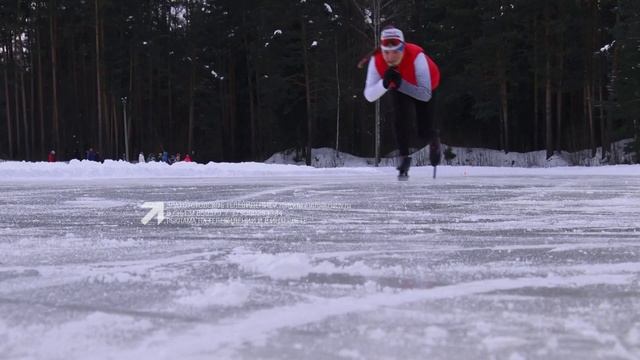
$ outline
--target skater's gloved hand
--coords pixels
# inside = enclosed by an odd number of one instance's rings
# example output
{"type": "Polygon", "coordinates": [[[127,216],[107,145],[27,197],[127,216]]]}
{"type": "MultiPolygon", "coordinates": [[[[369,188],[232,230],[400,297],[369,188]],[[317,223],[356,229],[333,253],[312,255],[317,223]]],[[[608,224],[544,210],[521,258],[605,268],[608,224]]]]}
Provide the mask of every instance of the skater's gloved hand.
{"type": "Polygon", "coordinates": [[[395,68],[391,67],[390,67],[385,73],[383,77],[383,88],[393,90],[399,88],[402,82],[402,78],[400,73],[395,68]]]}

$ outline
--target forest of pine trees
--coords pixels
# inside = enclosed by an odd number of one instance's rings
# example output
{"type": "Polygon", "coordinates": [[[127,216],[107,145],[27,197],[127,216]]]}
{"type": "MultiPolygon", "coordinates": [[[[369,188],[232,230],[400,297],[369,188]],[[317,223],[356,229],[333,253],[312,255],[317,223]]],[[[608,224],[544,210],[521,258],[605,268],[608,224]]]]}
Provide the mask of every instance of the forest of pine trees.
{"type": "MultiPolygon", "coordinates": [[[[194,152],[196,161],[263,161],[275,152],[296,148],[301,159],[308,158],[310,147],[331,147],[360,156],[375,155],[375,107],[362,97],[365,71],[355,66],[374,47],[379,15],[382,25],[393,24],[404,30],[407,40],[421,45],[440,67],[443,79],[438,92],[438,115],[443,143],[459,146],[482,147],[520,152],[545,149],[550,157],[555,151],[605,148],[605,157],[612,141],[635,137],[637,151],[640,128],[640,0],[170,0],[0,0],[0,159],[44,160],[49,150],[55,150],[63,161],[92,147],[105,158],[120,159],[128,147],[130,159],[140,152],[194,152]]],[[[381,154],[395,150],[391,125],[381,119],[381,154]]]]}

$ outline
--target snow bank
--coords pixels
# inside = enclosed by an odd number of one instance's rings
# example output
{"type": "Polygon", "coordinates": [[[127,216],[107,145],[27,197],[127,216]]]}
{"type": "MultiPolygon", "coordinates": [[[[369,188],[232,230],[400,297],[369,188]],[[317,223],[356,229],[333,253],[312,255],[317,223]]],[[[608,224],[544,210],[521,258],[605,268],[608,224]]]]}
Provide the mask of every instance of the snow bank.
{"type": "Polygon", "coordinates": [[[171,165],[161,162],[139,163],[135,164],[122,161],[115,161],[107,160],[103,163],[88,161],[72,160],[68,163],[64,162],[49,163],[45,162],[20,162],[10,161],[0,162],[0,180],[26,180],[49,179],[53,180],[76,179],[116,179],[120,178],[131,179],[176,178],[220,177],[275,176],[324,174],[340,176],[345,175],[353,175],[363,171],[354,168],[348,171],[344,169],[317,169],[310,167],[303,167],[292,165],[271,165],[260,163],[212,163],[204,164],[181,162],[171,165]]]}
{"type": "MultiPolygon", "coordinates": [[[[160,162],[134,164],[121,161],[112,161],[108,160],[103,163],[73,160],[68,163],[25,162],[5,161],[0,163],[0,182],[89,180],[112,179],[209,178],[293,177],[337,178],[363,181],[378,176],[396,176],[394,158],[383,159],[380,167],[373,167],[368,159],[345,154],[335,157],[335,152],[330,149],[317,149],[314,166],[293,165],[293,161],[284,153],[274,155],[267,163],[213,163],[203,164],[182,162],[171,165],[160,162]]],[[[490,150],[480,153],[466,153],[460,150],[452,165],[438,166],[438,177],[507,176],[545,176],[620,175],[635,176],[640,175],[640,165],[586,166],[566,166],[567,162],[559,158],[552,158],[543,168],[527,166],[537,166],[534,153],[522,154],[495,152],[509,157],[502,160],[503,167],[484,167],[464,165],[468,162],[493,163],[499,157],[490,150]]],[[[414,156],[414,166],[411,170],[411,176],[431,177],[431,166],[424,166],[428,158],[418,151],[414,156]]],[[[105,203],[103,207],[117,207],[119,203],[105,203]]],[[[79,199],[91,203],[98,199],[79,199]]]]}
{"type": "MultiPolygon", "coordinates": [[[[597,148],[596,155],[591,157],[591,150],[584,150],[571,153],[563,151],[547,159],[545,150],[523,153],[511,152],[507,153],[497,150],[479,149],[471,148],[451,147],[452,152],[457,156],[446,163],[450,165],[496,166],[501,167],[553,167],[576,166],[599,166],[608,164],[608,160],[602,160],[602,147],[597,148]]],[[[633,140],[628,139],[617,142],[613,144],[613,162],[619,164],[633,163],[633,154],[627,154],[624,152],[625,146],[633,140]]],[[[426,164],[428,161],[428,151],[423,149],[416,154],[426,164]]]]}
{"type": "MultiPolygon", "coordinates": [[[[443,162],[443,164],[455,166],[480,166],[503,167],[551,167],[582,166],[593,166],[608,165],[608,160],[602,160],[602,149],[598,148],[595,156],[591,156],[591,150],[586,150],[570,153],[564,151],[547,159],[545,150],[525,153],[511,152],[507,153],[503,151],[486,149],[449,146],[443,144],[443,149],[449,149],[456,155],[453,159],[443,162]]],[[[361,158],[329,148],[312,149],[311,166],[320,168],[373,166],[374,158],[361,158]]],[[[292,149],[277,153],[264,162],[274,164],[304,164],[304,159],[292,149]]],[[[613,144],[613,163],[620,164],[626,164],[634,162],[634,154],[625,154],[624,149],[633,139],[626,139],[613,144]]],[[[428,146],[412,153],[415,165],[421,166],[429,164],[429,155],[428,146]]],[[[381,159],[381,166],[396,166],[395,151],[381,159]]]]}

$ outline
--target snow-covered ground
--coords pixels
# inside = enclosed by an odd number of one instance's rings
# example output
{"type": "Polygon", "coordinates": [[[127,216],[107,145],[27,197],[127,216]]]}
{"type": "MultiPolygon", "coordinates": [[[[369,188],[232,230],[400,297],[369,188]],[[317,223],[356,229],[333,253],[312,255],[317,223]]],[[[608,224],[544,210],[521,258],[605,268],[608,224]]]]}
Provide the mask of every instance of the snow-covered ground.
{"type": "Polygon", "coordinates": [[[0,165],[0,359],[468,359],[638,359],[640,355],[640,166],[571,167],[528,169],[508,168],[442,167],[435,181],[429,167],[413,168],[409,182],[397,182],[393,168],[318,169],[283,165],[247,164],[151,164],[97,163],[44,164],[5,162],[0,165]],[[142,224],[150,202],[162,202],[164,219],[142,224]]]}

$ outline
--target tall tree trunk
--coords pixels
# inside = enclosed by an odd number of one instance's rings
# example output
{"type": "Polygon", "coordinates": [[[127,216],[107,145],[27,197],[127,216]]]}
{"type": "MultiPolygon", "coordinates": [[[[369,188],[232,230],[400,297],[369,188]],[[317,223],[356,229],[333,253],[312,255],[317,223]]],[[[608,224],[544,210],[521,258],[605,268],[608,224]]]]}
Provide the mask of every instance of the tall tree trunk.
{"type": "Polygon", "coordinates": [[[550,158],[553,154],[554,150],[553,145],[552,108],[552,92],[551,79],[550,60],[551,59],[547,58],[546,63],[546,71],[545,75],[546,79],[545,90],[545,116],[546,138],[547,158],[550,158]]]}
{"type": "Polygon", "coordinates": [[[556,92],[556,121],[555,144],[555,150],[560,153],[563,149],[562,139],[563,135],[563,94],[561,88],[558,88],[556,92]]]}
{"type": "Polygon", "coordinates": [[[35,155],[38,154],[36,147],[35,136],[35,81],[34,58],[34,53],[32,49],[35,47],[34,40],[33,32],[32,28],[29,32],[29,67],[30,71],[29,84],[29,132],[30,151],[33,160],[37,160],[41,159],[41,155],[35,155]]]}
{"type": "Polygon", "coordinates": [[[500,108],[498,111],[498,126],[499,134],[498,138],[499,142],[498,147],[499,145],[499,149],[504,151],[504,123],[503,118],[504,114],[500,108]]]}
{"type": "MultiPolygon", "coordinates": [[[[112,130],[114,118],[110,115],[110,98],[106,80],[107,76],[105,71],[106,67],[102,63],[100,75],[102,79],[101,84],[101,94],[103,101],[103,114],[105,121],[104,135],[105,142],[103,152],[104,150],[103,158],[114,158],[112,150],[113,144],[113,136],[112,130]]],[[[100,41],[101,55],[104,51],[105,37],[105,21],[104,17],[101,17],[99,23],[100,29],[99,33],[100,37],[100,41]]],[[[117,159],[116,155],[115,159],[117,159]]]]}
{"type": "Polygon", "coordinates": [[[136,139],[134,143],[132,140],[131,148],[132,160],[136,159],[138,153],[143,145],[145,136],[144,132],[145,116],[145,85],[144,81],[146,76],[144,65],[144,54],[137,54],[135,58],[135,75],[132,100],[131,105],[131,113],[130,117],[131,121],[131,130],[133,134],[132,139],[136,139]]]}
{"type": "Polygon", "coordinates": [[[9,82],[8,67],[8,63],[9,64],[6,47],[4,53],[5,55],[5,65],[3,70],[4,78],[5,106],[5,110],[7,125],[8,147],[8,153],[9,159],[14,159],[14,145],[11,107],[9,82]]]}
{"type": "MultiPolygon", "coordinates": [[[[556,115],[555,150],[559,152],[563,150],[562,142],[563,128],[563,75],[564,55],[562,50],[557,52],[557,64],[558,68],[556,88],[556,115]]],[[[560,44],[562,44],[562,40],[560,40],[560,44]]]]}
{"type": "Polygon", "coordinates": [[[301,18],[302,34],[303,58],[304,69],[305,87],[307,121],[306,157],[305,158],[307,167],[311,165],[311,154],[313,146],[313,120],[311,96],[311,79],[307,40],[306,22],[305,17],[301,18]]]}
{"type": "Polygon", "coordinates": [[[137,155],[144,144],[145,136],[145,126],[146,119],[145,96],[145,82],[146,76],[144,64],[144,54],[138,54],[141,56],[136,56],[135,76],[135,80],[131,112],[131,129],[135,142],[131,143],[132,160],[136,159],[137,155]],[[139,68],[138,65],[142,65],[139,68]]]}
{"type": "Polygon", "coordinates": [[[233,54],[229,54],[228,61],[229,74],[228,97],[228,101],[229,123],[228,127],[230,136],[230,144],[231,160],[237,160],[236,137],[237,109],[237,79],[235,58],[233,54]]]}
{"type": "Polygon", "coordinates": [[[257,160],[257,132],[256,111],[254,99],[255,98],[254,77],[253,73],[255,70],[253,67],[250,56],[250,50],[249,45],[247,39],[244,40],[245,46],[245,58],[247,69],[248,94],[250,125],[251,156],[251,160],[257,160]]]}
{"type": "Polygon", "coordinates": [[[256,146],[257,156],[257,161],[262,161],[265,159],[264,152],[263,120],[262,113],[262,105],[260,92],[261,86],[261,82],[258,69],[254,70],[255,78],[255,113],[256,129],[257,133],[256,136],[257,142],[256,146]]]}
{"type": "MultiPolygon", "coordinates": [[[[219,91],[218,93],[220,105],[220,113],[222,121],[220,134],[219,141],[222,145],[220,148],[221,152],[220,156],[222,160],[228,160],[230,157],[229,153],[230,145],[230,133],[229,129],[230,125],[229,112],[228,101],[227,86],[225,86],[226,82],[219,81],[219,91]]],[[[228,63],[222,57],[219,59],[219,63],[224,64],[228,63]]]]}
{"type": "Polygon", "coordinates": [[[539,85],[538,62],[538,30],[537,19],[534,18],[534,36],[533,53],[534,51],[533,60],[533,76],[534,80],[533,93],[534,98],[533,125],[533,149],[538,151],[539,141],[539,85]]]}
{"type": "Polygon", "coordinates": [[[335,52],[334,50],[335,58],[335,62],[336,84],[336,137],[335,144],[336,156],[339,151],[340,127],[340,110],[341,110],[340,106],[341,94],[340,79],[339,66],[338,49],[338,45],[337,34],[334,38],[335,52]]]}
{"type": "Polygon", "coordinates": [[[120,157],[120,151],[119,144],[120,146],[119,135],[119,123],[120,123],[117,110],[117,101],[116,97],[112,94],[112,106],[113,128],[114,150],[115,154],[114,159],[119,161],[120,157]]]}
{"type": "MultiPolygon", "coordinates": [[[[28,122],[27,101],[26,93],[25,88],[24,74],[24,70],[21,68],[20,75],[21,90],[22,104],[22,118],[23,122],[24,142],[24,155],[27,160],[31,160],[31,156],[29,140],[29,134],[30,130],[28,122]]],[[[23,60],[24,62],[24,57],[22,56],[23,60]]]]}
{"type": "MultiPolygon", "coordinates": [[[[601,135],[602,159],[607,161],[608,164],[612,164],[610,141],[611,131],[609,124],[608,117],[605,112],[604,93],[604,87],[605,85],[603,81],[606,81],[606,73],[607,71],[606,66],[607,64],[606,57],[601,54],[597,59],[597,68],[596,77],[597,75],[598,101],[601,135]]],[[[597,9],[593,10],[597,12],[597,9]]]]}
{"type": "Polygon", "coordinates": [[[93,121],[87,121],[87,118],[91,118],[94,113],[94,102],[95,94],[93,76],[95,71],[92,60],[87,60],[87,56],[80,56],[80,72],[82,76],[79,79],[79,84],[80,88],[79,93],[82,94],[81,99],[81,111],[82,115],[85,120],[78,129],[79,135],[79,143],[82,147],[79,149],[81,153],[81,157],[84,158],[88,145],[92,144],[94,140],[92,137],[95,132],[92,128],[95,122],[93,121]]]}
{"type": "MultiPolygon", "coordinates": [[[[251,159],[255,161],[257,158],[257,123],[256,119],[255,94],[254,77],[255,67],[252,60],[251,49],[246,33],[244,31],[242,41],[243,41],[245,56],[245,61],[247,76],[248,93],[249,113],[250,140],[251,144],[251,159]]],[[[242,22],[246,28],[246,11],[243,11],[242,22]]]]}
{"type": "Polygon", "coordinates": [[[148,90],[148,104],[147,108],[148,114],[145,125],[147,136],[141,135],[140,151],[143,151],[148,148],[152,148],[153,144],[155,141],[155,130],[153,126],[154,120],[154,79],[153,72],[154,60],[152,50],[150,49],[149,63],[148,70],[149,83],[148,90]]]}
{"type": "Polygon", "coordinates": [[[40,152],[44,157],[48,149],[46,148],[45,141],[46,133],[44,119],[44,93],[43,84],[44,80],[43,77],[41,49],[41,41],[40,30],[36,27],[37,57],[38,88],[38,113],[40,132],[40,152]]]}
{"type": "Polygon", "coordinates": [[[609,151],[609,137],[610,135],[606,117],[605,116],[603,94],[602,77],[599,73],[598,80],[598,99],[599,111],[601,134],[601,140],[602,152],[601,156],[603,160],[608,159],[609,151]]]}
{"type": "MultiPolygon", "coordinates": [[[[596,71],[594,57],[591,52],[587,52],[586,57],[587,74],[586,79],[587,83],[586,84],[588,92],[588,107],[589,129],[589,137],[590,147],[592,150],[592,157],[595,157],[597,152],[596,136],[595,131],[594,117],[593,115],[595,90],[594,75],[596,71]]],[[[596,42],[597,12],[596,3],[591,1],[586,4],[591,9],[588,25],[589,31],[587,40],[588,48],[591,49],[595,49],[597,45],[596,42]]],[[[601,133],[603,133],[603,129],[601,129],[601,133]]]]}
{"type": "Polygon", "coordinates": [[[596,155],[595,134],[593,116],[592,91],[590,83],[585,79],[584,89],[585,93],[586,114],[588,124],[589,142],[589,147],[592,151],[592,157],[596,155]]]}
{"type": "Polygon", "coordinates": [[[551,61],[550,30],[550,24],[548,4],[545,8],[545,38],[546,52],[545,75],[545,122],[547,159],[553,155],[553,138],[552,115],[552,86],[551,61]]]}
{"type": "MultiPolygon", "coordinates": [[[[23,52],[23,47],[20,33],[23,31],[20,29],[21,15],[20,6],[19,2],[17,6],[16,23],[17,24],[15,31],[10,31],[11,41],[10,51],[9,53],[13,63],[14,93],[15,124],[16,136],[17,154],[19,158],[25,159],[26,155],[26,148],[27,144],[22,141],[27,139],[21,136],[22,127],[24,123],[21,124],[21,109],[20,102],[21,86],[24,82],[21,82],[19,73],[22,73],[23,60],[22,56],[23,52]]],[[[24,129],[25,136],[27,134],[26,129],[24,129]]]]}
{"type": "Polygon", "coordinates": [[[124,121],[123,129],[125,148],[125,159],[127,162],[130,161],[130,152],[132,132],[131,128],[130,115],[127,114],[128,104],[133,104],[133,91],[134,75],[135,63],[136,59],[133,47],[132,45],[130,49],[129,74],[129,83],[128,90],[129,98],[124,97],[123,106],[123,113],[124,121]]]}
{"type": "Polygon", "coordinates": [[[97,95],[96,93],[97,115],[98,137],[98,151],[102,154],[104,154],[103,147],[103,124],[102,103],[101,74],[100,35],[99,0],[95,0],[95,40],[96,62],[96,87],[97,95]]]}
{"type": "Polygon", "coordinates": [[[110,107],[109,100],[105,90],[102,93],[103,108],[104,118],[104,131],[105,135],[104,137],[105,143],[104,141],[103,157],[104,159],[111,158],[112,154],[112,150],[111,147],[113,143],[112,138],[112,118],[109,111],[110,107]]]}
{"type": "Polygon", "coordinates": [[[16,59],[16,55],[15,50],[20,46],[13,43],[14,39],[12,37],[12,44],[10,54],[13,63],[14,97],[14,110],[16,138],[17,153],[16,153],[19,158],[24,158],[25,155],[22,142],[21,125],[21,115],[20,98],[21,90],[19,78],[19,67],[18,63],[19,59],[16,59]]]}
{"type": "Polygon", "coordinates": [[[171,136],[173,127],[173,100],[172,79],[171,56],[170,54],[167,59],[167,86],[168,92],[167,99],[168,113],[166,117],[167,121],[166,125],[163,130],[163,138],[162,140],[164,144],[168,141],[168,137],[171,136]]]}
{"type": "Polygon", "coordinates": [[[194,113],[195,81],[195,59],[193,59],[191,63],[191,68],[189,82],[189,96],[188,119],[188,153],[192,153],[190,152],[193,151],[193,143],[194,121],[194,113]]]}
{"type": "Polygon", "coordinates": [[[508,103],[508,93],[507,82],[504,78],[501,80],[500,87],[501,109],[501,113],[502,127],[501,125],[502,132],[501,137],[503,149],[505,152],[509,152],[509,126],[508,103]]]}
{"type": "MultiPolygon", "coordinates": [[[[606,112],[607,116],[607,127],[610,134],[612,133],[613,121],[613,113],[612,104],[617,101],[617,91],[616,93],[619,61],[620,47],[616,45],[613,50],[612,64],[610,69],[607,75],[608,77],[608,84],[607,88],[608,92],[607,96],[608,104],[609,104],[606,112]]],[[[618,163],[618,160],[615,147],[615,144],[611,144],[611,157],[614,163],[618,163]]],[[[619,15],[618,13],[617,18],[618,23],[620,20],[619,15]]]]}
{"type": "Polygon", "coordinates": [[[57,80],[57,65],[56,44],[57,44],[55,32],[56,32],[56,0],[50,0],[51,7],[50,22],[51,70],[52,68],[52,118],[54,138],[55,143],[52,148],[59,150],[61,145],[60,126],[59,122],[58,105],[57,80]]]}
{"type": "Polygon", "coordinates": [[[80,99],[85,98],[85,93],[79,89],[79,85],[81,81],[80,78],[84,78],[84,72],[78,68],[78,61],[77,40],[76,36],[71,36],[69,44],[71,48],[69,55],[71,60],[73,97],[76,101],[74,102],[73,121],[74,121],[72,137],[73,141],[73,151],[78,150],[80,140],[85,135],[81,135],[84,129],[82,122],[78,123],[78,120],[83,118],[83,115],[88,113],[84,112],[84,107],[86,107],[86,101],[81,101],[80,99]]]}

